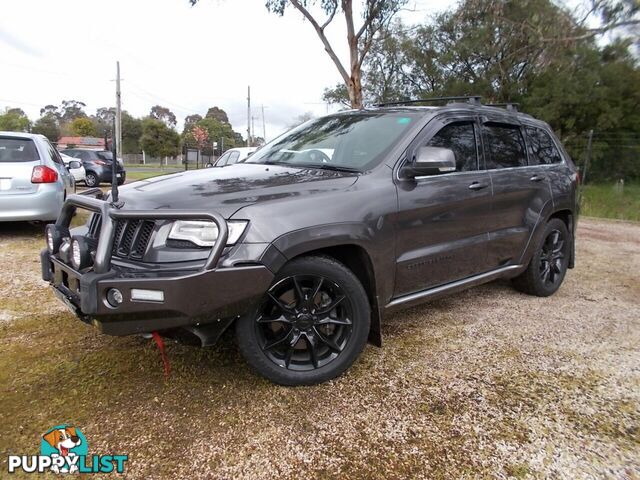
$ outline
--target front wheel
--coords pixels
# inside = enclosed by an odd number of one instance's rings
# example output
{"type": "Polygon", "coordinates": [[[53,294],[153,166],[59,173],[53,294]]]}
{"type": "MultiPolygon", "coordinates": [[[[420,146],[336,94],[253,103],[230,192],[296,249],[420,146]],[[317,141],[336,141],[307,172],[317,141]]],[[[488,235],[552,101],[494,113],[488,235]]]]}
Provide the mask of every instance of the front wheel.
{"type": "Polygon", "coordinates": [[[370,308],[366,292],[355,275],[341,263],[328,256],[310,256],[297,259],[285,265],[262,300],[250,313],[240,318],[236,325],[236,336],[242,354],[253,369],[275,383],[292,386],[317,384],[338,376],[351,366],[365,346],[369,331],[370,319],[370,308]]]}
{"type": "Polygon", "coordinates": [[[567,227],[560,219],[555,218],[548,221],[542,236],[542,242],[534,253],[526,270],[512,281],[516,289],[528,294],[544,297],[549,296],[556,292],[560,286],[568,268],[571,240],[567,227]]]}

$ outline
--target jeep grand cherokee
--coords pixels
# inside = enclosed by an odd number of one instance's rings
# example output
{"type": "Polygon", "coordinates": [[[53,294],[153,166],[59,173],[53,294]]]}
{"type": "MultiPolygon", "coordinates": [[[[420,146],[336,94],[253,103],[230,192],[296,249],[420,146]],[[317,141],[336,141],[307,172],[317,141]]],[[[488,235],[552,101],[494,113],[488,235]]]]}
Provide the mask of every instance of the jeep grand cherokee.
{"type": "Polygon", "coordinates": [[[57,222],[47,227],[47,248],[41,254],[43,276],[58,295],[84,321],[113,336],[153,332],[194,339],[202,346],[214,344],[224,330],[233,325],[242,355],[256,371],[275,382],[288,385],[314,384],[338,376],[354,362],[368,341],[381,346],[380,322],[386,314],[498,278],[510,278],[520,291],[544,297],[556,292],[574,261],[577,174],[575,166],[547,124],[514,110],[481,105],[477,97],[455,99],[442,106],[389,106],[343,112],[309,121],[267,144],[245,162],[225,168],[190,171],[137,182],[123,188],[117,205],[97,190],[69,197],[57,222]],[[93,211],[86,225],[69,230],[70,219],[77,208],[93,211]]]}

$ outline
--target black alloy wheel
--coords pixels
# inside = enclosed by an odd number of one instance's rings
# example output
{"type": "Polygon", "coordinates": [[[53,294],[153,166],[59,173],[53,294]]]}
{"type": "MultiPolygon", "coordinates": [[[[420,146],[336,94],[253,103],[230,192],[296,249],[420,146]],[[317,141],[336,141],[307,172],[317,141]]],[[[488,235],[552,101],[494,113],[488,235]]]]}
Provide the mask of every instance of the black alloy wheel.
{"type": "Polygon", "coordinates": [[[284,278],[271,287],[254,325],[264,353],[272,362],[287,369],[303,371],[316,369],[326,365],[332,361],[342,352],[352,333],[352,307],[339,285],[321,276],[303,275],[295,275],[284,278]]]}
{"type": "Polygon", "coordinates": [[[312,256],[294,260],[285,266],[257,306],[248,314],[238,320],[236,332],[240,349],[250,365],[257,371],[274,382],[286,385],[305,385],[319,383],[339,375],[353,363],[366,343],[370,321],[370,309],[367,295],[356,276],[342,264],[332,258],[324,256],[312,256]]]}
{"type": "Polygon", "coordinates": [[[541,236],[541,242],[532,257],[525,271],[512,280],[514,286],[519,290],[525,293],[538,296],[549,296],[556,292],[562,283],[568,267],[571,244],[571,239],[566,224],[558,218],[553,218],[547,223],[541,236]]]}
{"type": "Polygon", "coordinates": [[[565,256],[563,251],[565,240],[563,240],[560,230],[553,230],[548,235],[543,244],[540,256],[540,263],[539,268],[541,281],[547,286],[553,286],[560,278],[563,271],[563,260],[565,256]]]}

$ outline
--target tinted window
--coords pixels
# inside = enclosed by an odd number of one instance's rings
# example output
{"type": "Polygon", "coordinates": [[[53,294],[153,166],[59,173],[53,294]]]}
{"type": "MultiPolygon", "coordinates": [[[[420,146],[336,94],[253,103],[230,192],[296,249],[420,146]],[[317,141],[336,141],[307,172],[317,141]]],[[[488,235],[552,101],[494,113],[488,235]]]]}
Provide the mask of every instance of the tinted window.
{"type": "Polygon", "coordinates": [[[392,114],[385,112],[361,112],[331,115],[307,122],[276,139],[263,147],[246,160],[246,163],[280,164],[351,169],[363,171],[380,162],[401,137],[411,128],[416,117],[414,114],[392,114]]]}
{"type": "Polygon", "coordinates": [[[97,152],[94,152],[97,157],[101,160],[110,161],[112,161],[113,157],[113,156],[112,152],[108,151],[101,151],[97,152]]]}
{"type": "Polygon", "coordinates": [[[0,162],[29,162],[39,160],[40,158],[34,142],[31,139],[0,137],[0,162]]]}
{"type": "Polygon", "coordinates": [[[457,122],[448,125],[441,129],[426,145],[429,146],[440,147],[450,149],[454,152],[456,160],[456,171],[464,171],[477,170],[477,153],[474,126],[473,122],[457,122]]]}
{"type": "Polygon", "coordinates": [[[527,165],[524,143],[519,127],[515,126],[498,124],[485,124],[484,128],[486,141],[488,150],[487,169],[492,169],[514,167],[527,165]]]}
{"type": "Polygon", "coordinates": [[[557,148],[550,135],[542,129],[531,127],[526,127],[526,131],[528,138],[528,143],[530,158],[530,165],[561,163],[562,158],[557,148]]]}
{"type": "Polygon", "coordinates": [[[49,141],[44,142],[46,143],[47,149],[52,160],[56,163],[60,164],[64,164],[57,150],[53,147],[49,141]]]}
{"type": "Polygon", "coordinates": [[[230,154],[229,159],[227,163],[227,165],[230,165],[236,163],[240,155],[240,152],[235,151],[230,154]]]}

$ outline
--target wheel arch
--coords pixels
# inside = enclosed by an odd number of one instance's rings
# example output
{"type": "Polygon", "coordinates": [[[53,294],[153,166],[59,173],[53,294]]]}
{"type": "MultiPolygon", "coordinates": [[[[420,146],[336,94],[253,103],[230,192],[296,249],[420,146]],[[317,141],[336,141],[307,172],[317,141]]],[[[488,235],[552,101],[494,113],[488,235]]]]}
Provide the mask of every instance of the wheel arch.
{"type": "Polygon", "coordinates": [[[354,273],[365,289],[371,309],[371,319],[369,335],[369,342],[379,347],[382,347],[381,328],[381,309],[378,292],[378,284],[373,259],[366,247],[359,243],[346,241],[342,243],[337,242],[324,245],[319,245],[312,243],[305,246],[299,244],[288,251],[281,252],[283,256],[275,269],[271,267],[275,274],[286,263],[299,257],[318,255],[325,255],[335,259],[343,264],[354,273]]]}
{"type": "Polygon", "coordinates": [[[561,220],[566,225],[569,232],[570,237],[571,241],[571,247],[568,268],[574,268],[575,264],[575,226],[574,213],[569,209],[560,209],[555,211],[551,214],[547,220],[547,222],[552,219],[557,218],[561,220]]]}

